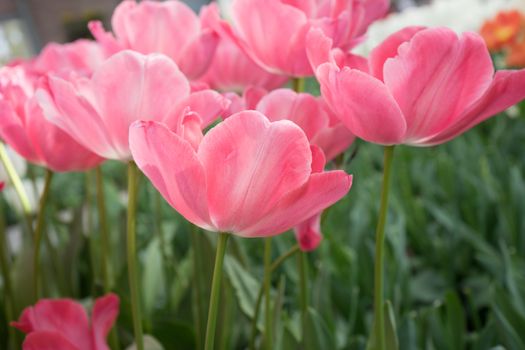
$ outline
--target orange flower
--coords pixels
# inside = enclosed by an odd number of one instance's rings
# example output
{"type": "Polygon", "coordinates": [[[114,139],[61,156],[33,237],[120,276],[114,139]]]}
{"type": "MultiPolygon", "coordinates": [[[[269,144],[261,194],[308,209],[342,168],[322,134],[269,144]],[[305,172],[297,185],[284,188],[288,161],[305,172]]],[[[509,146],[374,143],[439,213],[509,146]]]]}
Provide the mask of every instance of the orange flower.
{"type": "Polygon", "coordinates": [[[484,39],[490,51],[499,51],[506,46],[513,43],[520,34],[525,28],[525,18],[518,10],[513,10],[511,11],[502,11],[494,18],[485,22],[481,28],[480,33],[484,39]]]}
{"type": "Polygon", "coordinates": [[[525,39],[521,40],[521,41],[514,44],[510,46],[510,49],[507,56],[506,57],[506,65],[510,67],[525,67],[525,39]]]}

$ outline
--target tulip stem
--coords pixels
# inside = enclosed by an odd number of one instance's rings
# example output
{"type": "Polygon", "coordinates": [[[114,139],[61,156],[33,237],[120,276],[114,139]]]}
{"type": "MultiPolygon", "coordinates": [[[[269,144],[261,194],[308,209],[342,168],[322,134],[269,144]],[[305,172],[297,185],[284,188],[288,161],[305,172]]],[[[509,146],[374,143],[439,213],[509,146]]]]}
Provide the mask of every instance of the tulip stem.
{"type": "MultiPolygon", "coordinates": [[[[261,284],[256,301],[254,311],[254,315],[252,321],[252,327],[250,341],[250,345],[249,349],[255,350],[255,340],[257,329],[257,323],[259,314],[260,306],[262,299],[264,288],[264,284],[261,284]]],[[[270,269],[270,275],[286,260],[293,255],[299,251],[300,247],[296,244],[289,250],[279,257],[271,264],[270,269]]]]}
{"type": "Polygon", "coordinates": [[[31,211],[31,205],[25,189],[19,176],[6,151],[5,145],[2,143],[0,143],[0,159],[19,198],[24,216],[25,216],[30,231],[32,234],[31,211]]]}
{"type": "Polygon", "coordinates": [[[127,250],[128,278],[130,287],[133,322],[135,341],[137,350],[144,350],[141,311],[141,305],[139,291],[139,285],[138,281],[139,277],[137,266],[136,235],[136,212],[137,198],[138,176],[138,171],[134,162],[131,160],[128,164],[128,187],[127,230],[127,250]]]}
{"type": "Polygon", "coordinates": [[[304,92],[305,88],[305,79],[303,78],[293,78],[292,81],[292,87],[295,92],[299,93],[304,92]]]}
{"type": "Polygon", "coordinates": [[[229,235],[226,233],[220,233],[218,239],[216,251],[215,264],[213,272],[212,285],[209,306],[206,334],[205,343],[205,350],[212,350],[214,347],[214,342],[215,332],[220,295],[223,266],[227,242],[229,235]]]}
{"type": "Polygon", "coordinates": [[[383,180],[381,192],[381,198],[378,221],[376,231],[375,254],[374,283],[375,283],[374,294],[374,323],[375,349],[380,350],[385,350],[385,333],[384,310],[384,282],[383,278],[384,272],[384,256],[385,234],[385,226],[387,215],[389,191],[391,172],[391,167],[393,158],[394,146],[386,146],[384,149],[384,161],[383,180]]]}
{"type": "Polygon", "coordinates": [[[265,339],[264,343],[265,345],[265,349],[270,350],[272,349],[272,322],[270,302],[271,273],[271,244],[272,238],[270,237],[265,238],[264,261],[264,287],[265,309],[265,339]]]}
{"type": "Polygon", "coordinates": [[[103,176],[101,167],[100,166],[96,168],[96,178],[97,198],[99,221],[99,226],[101,237],[101,267],[103,280],[104,292],[107,293],[111,291],[111,282],[109,272],[109,233],[107,219],[104,188],[103,185],[103,176]]]}
{"type": "Polygon", "coordinates": [[[299,273],[300,285],[300,302],[301,310],[302,342],[303,348],[305,345],[306,329],[308,306],[308,291],[307,287],[308,281],[307,256],[305,252],[300,252],[297,256],[297,260],[299,273]]]}
{"type": "Polygon", "coordinates": [[[41,291],[40,282],[40,249],[42,238],[45,219],[45,211],[50,189],[51,181],[53,177],[53,172],[47,168],[46,173],[44,189],[39,202],[39,208],[36,225],[34,237],[33,267],[34,289],[34,294],[35,302],[39,300],[41,291]]]}
{"type": "MultiPolygon", "coordinates": [[[[8,322],[14,319],[14,302],[13,291],[11,282],[10,261],[7,237],[5,230],[5,224],[3,212],[3,207],[0,201],[0,264],[4,285],[4,302],[6,311],[5,315],[8,322]]],[[[17,342],[15,329],[13,327],[9,327],[8,333],[9,337],[8,347],[15,350],[17,342]]]]}

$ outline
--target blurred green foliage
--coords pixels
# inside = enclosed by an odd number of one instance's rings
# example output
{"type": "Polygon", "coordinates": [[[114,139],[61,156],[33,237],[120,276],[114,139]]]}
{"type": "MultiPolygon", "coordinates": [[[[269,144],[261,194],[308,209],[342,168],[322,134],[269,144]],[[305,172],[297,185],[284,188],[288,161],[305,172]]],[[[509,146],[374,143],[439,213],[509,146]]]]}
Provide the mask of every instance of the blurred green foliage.
{"type": "MultiPolygon", "coordinates": [[[[523,103],[512,118],[505,112],[447,144],[430,148],[397,147],[395,151],[393,182],[387,228],[386,287],[389,339],[397,339],[402,350],[525,349],[525,151],[525,107],[523,103]]],[[[320,247],[308,256],[310,304],[307,322],[307,349],[364,350],[372,319],[374,229],[378,210],[382,163],[382,147],[357,141],[344,156],[344,167],[355,176],[353,188],[348,196],[327,211],[323,221],[324,240],[320,247]]],[[[216,235],[194,229],[167,205],[144,177],[141,181],[137,224],[142,278],[142,296],[145,331],[157,339],[167,349],[201,348],[204,335],[216,235]]],[[[43,252],[44,293],[49,297],[69,297],[88,301],[101,294],[100,239],[96,210],[94,175],[58,174],[53,182],[46,241],[43,252]]],[[[262,279],[264,240],[233,237],[228,244],[217,334],[217,349],[244,349],[248,347],[255,304],[262,279]]],[[[107,162],[103,167],[111,237],[111,275],[121,302],[118,331],[123,348],[132,342],[132,328],[125,260],[125,164],[107,162]]],[[[301,337],[296,262],[293,257],[284,262],[272,276],[275,349],[297,349],[301,337]]],[[[31,240],[26,233],[22,249],[11,257],[11,264],[17,315],[31,300],[31,240]]],[[[277,258],[296,244],[292,233],[287,233],[273,239],[273,259],[277,258]]],[[[7,349],[7,319],[0,320],[0,349],[7,349]]],[[[7,208],[10,225],[17,225],[16,215],[7,208]]],[[[264,318],[263,307],[259,313],[259,328],[264,318]]],[[[4,315],[5,304],[1,302],[0,314],[4,315]]],[[[35,168],[36,177],[43,172],[35,168]]]]}

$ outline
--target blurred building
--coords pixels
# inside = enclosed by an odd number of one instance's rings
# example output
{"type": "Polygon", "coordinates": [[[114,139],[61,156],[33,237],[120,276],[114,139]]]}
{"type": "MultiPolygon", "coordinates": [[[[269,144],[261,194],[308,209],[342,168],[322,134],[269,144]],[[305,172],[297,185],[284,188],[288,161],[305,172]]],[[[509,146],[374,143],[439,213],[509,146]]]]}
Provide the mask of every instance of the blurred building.
{"type": "MultiPolygon", "coordinates": [[[[110,20],[112,11],[121,0],[0,0],[0,65],[16,57],[28,57],[39,51],[43,45],[51,41],[60,42],[66,42],[81,37],[89,36],[86,26],[88,21],[94,19],[100,19],[107,24],[110,20]]],[[[195,9],[210,1],[204,0],[188,0],[186,2],[195,9]]]]}

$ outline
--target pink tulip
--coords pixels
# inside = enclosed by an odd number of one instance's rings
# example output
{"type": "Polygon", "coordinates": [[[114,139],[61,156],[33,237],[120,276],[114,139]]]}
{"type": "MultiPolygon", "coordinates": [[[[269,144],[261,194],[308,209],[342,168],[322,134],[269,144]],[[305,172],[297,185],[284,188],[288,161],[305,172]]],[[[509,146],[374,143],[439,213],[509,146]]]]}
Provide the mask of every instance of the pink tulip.
{"type": "Polygon", "coordinates": [[[204,73],[211,62],[218,39],[217,34],[208,27],[208,22],[214,15],[211,11],[216,11],[215,7],[203,7],[199,18],[187,5],[180,1],[170,0],[161,2],[144,0],[137,4],[134,0],[125,0],[120,3],[115,10],[112,17],[112,27],[115,35],[105,32],[100,21],[90,22],[89,27],[96,40],[111,54],[122,50],[129,49],[145,54],[156,53],[165,54],[175,61],[185,75],[191,79],[196,79],[204,73]]]}
{"type": "Polygon", "coordinates": [[[286,119],[291,121],[301,127],[312,144],[319,146],[323,151],[328,162],[346,150],[354,140],[355,138],[333,114],[329,109],[321,98],[317,98],[306,93],[297,93],[289,89],[279,89],[271,92],[262,98],[258,103],[255,109],[268,117],[270,121],[276,121],[286,119]]]}
{"type": "Polygon", "coordinates": [[[246,110],[251,110],[255,109],[258,103],[268,92],[266,89],[253,87],[247,87],[243,92],[242,96],[239,96],[236,92],[223,93],[224,97],[228,99],[230,102],[229,108],[223,113],[223,118],[226,118],[236,113],[246,110]]]}
{"type": "Polygon", "coordinates": [[[293,76],[307,76],[313,74],[306,52],[306,40],[308,32],[312,29],[317,28],[321,30],[334,41],[334,45],[346,52],[359,42],[371,22],[384,16],[389,6],[389,0],[338,0],[235,0],[232,6],[233,30],[228,26],[223,25],[223,30],[236,40],[246,53],[260,65],[271,72],[293,76]]]}
{"type": "Polygon", "coordinates": [[[270,122],[265,116],[256,111],[244,111],[230,117],[207,133],[196,150],[185,140],[162,124],[153,122],[137,122],[130,128],[130,145],[135,162],[169,203],[174,208],[189,221],[204,229],[217,232],[226,232],[245,237],[271,236],[284,232],[336,202],[348,192],[353,178],[342,171],[319,172],[324,166],[324,156],[315,146],[311,149],[305,133],[296,125],[289,121],[270,122]]]}
{"type": "Polygon", "coordinates": [[[5,182],[4,181],[0,181],[0,193],[4,188],[5,186],[5,182]]]}
{"type": "Polygon", "coordinates": [[[42,104],[47,118],[72,136],[78,142],[104,158],[115,159],[126,161],[131,159],[128,141],[129,126],[136,120],[154,120],[164,122],[173,130],[196,146],[202,137],[202,129],[214,121],[227,106],[227,102],[219,93],[209,90],[199,91],[194,93],[190,93],[190,84],[174,62],[166,56],[159,54],[144,55],[128,50],[116,54],[108,59],[96,70],[91,78],[81,77],[74,75],[68,77],[50,76],[47,90],[39,90],[38,97],[42,104]]]}
{"type": "Polygon", "coordinates": [[[77,171],[89,169],[101,163],[103,159],[81,146],[67,134],[44,118],[42,109],[34,96],[35,90],[41,83],[37,82],[38,76],[32,68],[28,73],[28,62],[17,66],[7,66],[0,69],[0,137],[18,153],[29,161],[59,172],[77,171]]]}
{"type": "Polygon", "coordinates": [[[84,75],[89,75],[103,62],[106,57],[100,45],[93,41],[84,39],[80,39],[68,44],[48,43],[42,50],[42,52],[30,63],[28,70],[39,75],[44,75],[51,72],[60,72],[73,70],[84,75]]]}
{"type": "Polygon", "coordinates": [[[94,304],[90,322],[82,305],[69,299],[42,299],[35,306],[26,308],[17,322],[13,322],[10,324],[27,334],[23,346],[23,350],[110,350],[105,340],[117,317],[119,310],[119,298],[113,294],[109,294],[96,300],[94,304]]]}
{"type": "MultiPolygon", "coordinates": [[[[258,87],[271,90],[281,86],[288,80],[288,77],[269,73],[260,67],[234,43],[232,39],[227,36],[223,36],[220,40],[211,64],[206,73],[199,80],[214,89],[227,92],[230,91],[242,92],[249,87],[258,87]]],[[[219,11],[214,11],[217,15],[219,11]]],[[[217,17],[216,21],[220,21],[217,17]]]]}
{"type": "Polygon", "coordinates": [[[341,70],[335,63],[325,63],[318,68],[316,74],[320,82],[322,94],[337,116],[355,135],[367,141],[384,145],[405,144],[416,146],[432,146],[448,141],[525,98],[525,70],[514,71],[504,70],[494,73],[492,61],[482,38],[475,33],[466,33],[459,37],[451,30],[444,28],[429,29],[409,27],[392,35],[372,52],[369,59],[370,74],[346,67],[341,70]]]}

